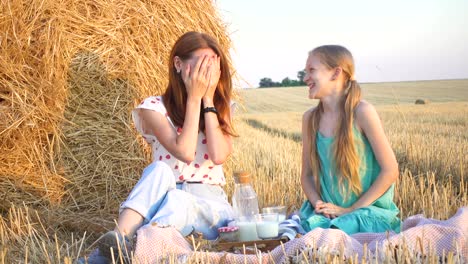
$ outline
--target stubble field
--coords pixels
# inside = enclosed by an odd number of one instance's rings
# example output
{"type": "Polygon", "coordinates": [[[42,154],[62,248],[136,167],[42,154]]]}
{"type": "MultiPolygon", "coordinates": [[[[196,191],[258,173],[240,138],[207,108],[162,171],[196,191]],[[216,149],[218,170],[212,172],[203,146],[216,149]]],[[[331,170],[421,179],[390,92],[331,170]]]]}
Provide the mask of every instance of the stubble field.
{"type": "MultiPolygon", "coordinates": [[[[400,174],[397,184],[395,200],[401,211],[400,216],[403,220],[411,215],[419,214],[438,219],[446,219],[453,215],[457,209],[468,204],[466,169],[468,162],[468,80],[362,84],[365,99],[375,105],[382,120],[385,131],[399,162],[400,174]],[[420,105],[413,104],[417,98],[430,100],[430,104],[420,105]]],[[[305,199],[300,184],[301,136],[301,114],[318,102],[307,98],[307,87],[293,88],[252,89],[240,91],[242,101],[235,117],[237,130],[240,136],[234,140],[234,153],[224,167],[228,182],[226,190],[230,196],[233,188],[232,172],[239,170],[246,170],[252,173],[254,186],[259,196],[260,207],[272,205],[287,205],[289,213],[297,210],[305,199]]],[[[91,245],[98,234],[86,234],[86,225],[80,230],[57,229],[55,234],[51,234],[47,227],[49,221],[55,221],[26,208],[13,207],[0,216],[0,263],[71,263],[78,257],[91,250],[91,245]]],[[[341,261],[334,259],[335,264],[341,261]]]]}
{"type": "MultiPolygon", "coordinates": [[[[415,214],[423,214],[427,217],[445,219],[454,214],[459,207],[468,205],[466,168],[468,161],[468,80],[437,81],[362,84],[363,98],[375,106],[381,118],[385,132],[396,155],[400,170],[395,199],[401,211],[400,215],[402,219],[415,214]],[[423,105],[415,105],[416,99],[427,99],[430,103],[423,105]]],[[[244,102],[236,117],[240,137],[235,140],[235,152],[231,162],[227,165],[228,170],[244,169],[252,172],[255,180],[254,184],[259,194],[261,206],[284,204],[288,206],[290,212],[299,208],[304,199],[300,184],[301,137],[301,127],[302,113],[317,104],[317,100],[307,99],[308,92],[306,86],[296,88],[276,88],[243,90],[241,94],[244,102]]]]}

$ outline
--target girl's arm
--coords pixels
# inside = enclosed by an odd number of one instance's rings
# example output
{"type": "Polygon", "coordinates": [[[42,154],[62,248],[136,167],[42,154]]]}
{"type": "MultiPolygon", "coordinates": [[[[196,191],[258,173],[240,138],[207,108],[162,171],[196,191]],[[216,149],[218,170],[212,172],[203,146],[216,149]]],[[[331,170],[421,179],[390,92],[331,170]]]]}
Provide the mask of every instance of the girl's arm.
{"type": "Polygon", "coordinates": [[[376,158],[381,168],[379,175],[368,190],[360,196],[360,198],[352,205],[351,209],[353,210],[370,205],[387,191],[393,183],[397,180],[399,173],[398,165],[393,150],[392,150],[385,134],[379,117],[374,107],[370,104],[364,101],[361,101],[356,110],[356,120],[358,125],[366,136],[369,141],[376,158]]]}
{"type": "MultiPolygon", "coordinates": [[[[205,132],[207,140],[208,153],[209,157],[214,164],[219,165],[225,161],[232,151],[232,137],[228,134],[224,134],[221,128],[219,123],[217,114],[211,112],[207,112],[204,114],[205,124],[205,132]]],[[[212,107],[214,106],[212,98],[204,96],[203,99],[203,107],[212,107]]],[[[224,119],[230,122],[231,118],[228,116],[224,119]]]]}
{"type": "Polygon", "coordinates": [[[304,192],[306,196],[309,201],[315,208],[317,203],[322,202],[319,196],[316,188],[313,174],[310,163],[310,146],[311,142],[309,128],[309,121],[311,113],[313,110],[312,108],[303,114],[302,127],[302,142],[303,140],[302,149],[302,158],[301,181],[301,185],[304,192]]]}
{"type": "Polygon", "coordinates": [[[173,155],[178,159],[185,162],[190,162],[194,160],[198,136],[201,101],[210,83],[210,69],[211,59],[206,56],[199,58],[193,68],[188,63],[182,70],[182,77],[187,90],[187,97],[185,118],[182,130],[182,132],[178,135],[165,116],[153,111],[144,109],[139,111],[142,121],[142,126],[143,130],[155,135],[159,142],[173,155]]]}
{"type": "Polygon", "coordinates": [[[145,133],[153,134],[164,147],[176,158],[184,162],[190,162],[194,160],[198,135],[201,99],[193,98],[189,98],[187,101],[185,121],[184,122],[182,131],[179,136],[166,117],[159,113],[148,109],[138,109],[141,118],[142,128],[145,133]]]}
{"type": "MultiPolygon", "coordinates": [[[[207,139],[208,155],[212,162],[217,165],[223,164],[232,151],[232,137],[228,134],[224,134],[220,127],[217,114],[210,112],[204,113],[205,127],[205,134],[207,139]]],[[[214,107],[213,98],[221,75],[220,66],[220,57],[218,56],[214,58],[213,57],[210,71],[209,84],[206,92],[203,97],[203,107],[214,107]]],[[[223,118],[228,122],[231,122],[231,116],[227,116],[223,118]]]]}

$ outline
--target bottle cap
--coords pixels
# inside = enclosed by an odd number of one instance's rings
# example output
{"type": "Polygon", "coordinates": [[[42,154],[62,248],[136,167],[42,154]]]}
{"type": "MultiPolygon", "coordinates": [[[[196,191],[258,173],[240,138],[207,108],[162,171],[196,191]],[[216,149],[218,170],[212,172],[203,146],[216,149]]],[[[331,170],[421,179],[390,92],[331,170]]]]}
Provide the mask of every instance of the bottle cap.
{"type": "Polygon", "coordinates": [[[234,175],[235,178],[237,183],[241,183],[242,184],[246,183],[250,183],[250,173],[246,171],[237,171],[239,172],[235,172],[234,175]]]}

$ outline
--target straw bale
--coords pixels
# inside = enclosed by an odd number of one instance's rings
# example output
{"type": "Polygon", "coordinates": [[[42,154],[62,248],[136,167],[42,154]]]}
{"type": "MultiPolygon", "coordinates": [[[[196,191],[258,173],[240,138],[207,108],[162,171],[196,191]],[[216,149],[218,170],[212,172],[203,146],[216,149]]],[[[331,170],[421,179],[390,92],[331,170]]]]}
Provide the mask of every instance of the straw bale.
{"type": "Polygon", "coordinates": [[[143,142],[136,134],[130,119],[130,111],[143,97],[160,94],[167,85],[167,57],[177,37],[190,30],[206,32],[216,37],[226,52],[230,46],[230,41],[212,2],[203,0],[183,1],[170,0],[136,1],[69,0],[57,1],[32,0],[28,1],[6,0],[0,8],[0,189],[10,192],[15,189],[20,195],[4,196],[4,201],[17,203],[25,201],[32,203],[47,201],[81,212],[98,210],[116,213],[118,205],[138,179],[144,166],[150,158],[148,149],[142,150],[143,142]]]}
{"type": "Polygon", "coordinates": [[[15,187],[38,198],[54,202],[60,201],[63,191],[64,178],[58,174],[54,161],[54,147],[58,142],[60,114],[63,110],[64,92],[59,92],[60,89],[64,90],[65,76],[61,66],[61,55],[53,48],[62,44],[59,32],[51,32],[56,22],[47,11],[51,7],[49,2],[30,1],[31,6],[21,1],[2,1],[0,8],[0,85],[0,164],[1,186],[13,183],[15,187]]]}
{"type": "Polygon", "coordinates": [[[64,139],[61,156],[67,177],[73,183],[69,185],[70,202],[75,201],[78,207],[88,209],[93,208],[97,209],[108,208],[116,209],[130,188],[134,185],[147,161],[133,129],[129,113],[133,107],[135,95],[135,90],[126,80],[118,79],[110,79],[103,64],[99,60],[99,56],[91,53],[80,53],[73,59],[69,70],[68,85],[69,98],[65,113],[66,124],[62,130],[64,139]]]}
{"type": "Polygon", "coordinates": [[[431,102],[427,99],[416,99],[415,102],[415,104],[428,104],[431,102]]]}

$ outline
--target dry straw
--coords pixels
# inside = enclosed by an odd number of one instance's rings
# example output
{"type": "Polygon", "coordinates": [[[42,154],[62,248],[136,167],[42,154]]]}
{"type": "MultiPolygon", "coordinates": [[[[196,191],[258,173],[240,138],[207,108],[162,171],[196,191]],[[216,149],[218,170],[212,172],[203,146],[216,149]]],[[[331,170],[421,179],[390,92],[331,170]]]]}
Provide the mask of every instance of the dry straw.
{"type": "Polygon", "coordinates": [[[67,223],[73,226],[85,219],[95,224],[97,229],[103,224],[107,229],[113,221],[95,220],[115,217],[118,206],[138,179],[149,157],[148,152],[141,149],[142,141],[138,141],[130,119],[130,111],[141,99],[149,95],[160,94],[167,84],[167,58],[171,48],[177,38],[187,31],[199,31],[211,34],[218,40],[226,52],[230,46],[230,40],[213,4],[209,1],[201,0],[183,1],[171,0],[159,1],[41,0],[19,1],[1,1],[0,11],[0,177],[1,209],[6,210],[11,204],[46,205],[55,207],[47,212],[54,215],[61,224],[67,223]]]}

